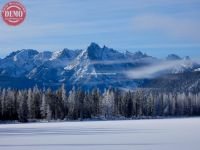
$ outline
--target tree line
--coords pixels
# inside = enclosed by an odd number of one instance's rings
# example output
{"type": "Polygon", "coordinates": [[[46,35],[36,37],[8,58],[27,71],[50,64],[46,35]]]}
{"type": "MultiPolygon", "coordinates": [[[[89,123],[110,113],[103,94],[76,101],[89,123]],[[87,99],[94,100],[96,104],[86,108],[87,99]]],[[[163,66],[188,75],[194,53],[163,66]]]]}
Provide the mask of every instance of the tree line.
{"type": "Polygon", "coordinates": [[[67,92],[63,84],[62,87],[55,91],[50,90],[52,89],[43,90],[39,89],[36,85],[34,88],[26,90],[2,89],[0,91],[0,120],[18,120],[21,122],[26,122],[32,119],[36,119],[55,120],[59,119],[62,120],[66,119],[67,120],[88,119],[95,118],[103,118],[108,119],[124,117],[125,118],[134,118],[163,116],[163,117],[172,116],[200,116],[200,93],[182,92],[165,92],[157,90],[147,90],[141,89],[134,91],[124,91],[117,89],[107,89],[103,92],[102,92],[96,88],[90,91],[86,91],[79,89],[73,88],[71,91],[67,92]]]}

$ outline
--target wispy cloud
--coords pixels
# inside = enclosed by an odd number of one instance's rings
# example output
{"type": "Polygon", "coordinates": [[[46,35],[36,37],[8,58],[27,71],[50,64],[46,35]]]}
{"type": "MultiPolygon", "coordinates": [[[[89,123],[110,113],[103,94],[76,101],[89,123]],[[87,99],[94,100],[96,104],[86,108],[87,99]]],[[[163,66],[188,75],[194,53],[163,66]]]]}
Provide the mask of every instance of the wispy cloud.
{"type": "Polygon", "coordinates": [[[146,15],[136,16],[133,20],[133,30],[141,32],[151,31],[152,32],[164,34],[171,37],[172,38],[177,38],[192,39],[196,41],[200,41],[200,32],[199,28],[200,24],[200,20],[187,19],[170,16],[164,15],[148,14],[144,14],[146,15]]]}
{"type": "Polygon", "coordinates": [[[179,60],[175,61],[161,61],[160,63],[154,64],[150,66],[146,66],[138,69],[135,69],[124,72],[125,75],[132,79],[136,79],[149,78],[153,78],[159,76],[164,73],[166,74],[166,71],[170,69],[171,69],[175,71],[176,71],[176,69],[180,71],[179,69],[180,69],[186,65],[189,65],[187,61],[183,60],[179,60]]]}

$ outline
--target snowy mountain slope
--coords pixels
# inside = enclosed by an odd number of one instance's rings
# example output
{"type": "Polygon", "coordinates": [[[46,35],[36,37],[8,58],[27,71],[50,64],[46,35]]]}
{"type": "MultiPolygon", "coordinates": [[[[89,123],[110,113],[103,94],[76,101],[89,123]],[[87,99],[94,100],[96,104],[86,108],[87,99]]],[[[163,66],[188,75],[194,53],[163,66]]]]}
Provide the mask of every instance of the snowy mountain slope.
{"type": "Polygon", "coordinates": [[[182,58],[174,54],[168,55],[166,59],[158,59],[138,51],[134,53],[127,51],[123,53],[113,49],[105,46],[101,47],[97,43],[92,43],[84,50],[73,50],[65,49],[54,52],[47,51],[39,52],[35,50],[27,49],[14,52],[2,59],[0,59],[0,76],[6,76],[14,78],[26,78],[30,79],[35,82],[42,85],[53,86],[58,86],[64,82],[70,86],[81,86],[85,88],[95,87],[99,87],[103,88],[111,86],[115,87],[126,88],[134,88],[138,86],[138,82],[135,82],[135,80],[147,78],[152,77],[157,78],[166,74],[178,74],[188,72],[193,72],[197,71],[200,67],[199,63],[195,62],[188,57],[182,58]]]}
{"type": "Polygon", "coordinates": [[[200,65],[200,64],[192,60],[187,56],[184,58],[182,58],[176,55],[174,55],[174,58],[169,59],[168,57],[167,62],[170,61],[168,62],[172,63],[172,65],[169,69],[165,70],[169,72],[167,73],[182,73],[190,71],[191,72],[195,71],[195,69],[197,69],[200,65]]]}
{"type": "Polygon", "coordinates": [[[23,76],[28,72],[33,69],[36,65],[34,62],[34,57],[39,53],[35,50],[29,49],[25,49],[23,50],[14,52],[9,55],[5,58],[1,60],[0,61],[0,75],[9,75],[14,77],[18,77],[23,76]]]}
{"type": "Polygon", "coordinates": [[[53,53],[49,51],[43,51],[45,52],[41,52],[37,54],[34,58],[34,63],[38,66],[39,66],[47,61],[52,57],[53,53]]]}
{"type": "Polygon", "coordinates": [[[63,79],[63,77],[62,75],[64,71],[64,67],[72,62],[78,55],[83,50],[75,50],[63,49],[63,50],[52,53],[51,57],[39,66],[38,66],[31,70],[29,74],[27,74],[27,77],[30,79],[39,80],[37,81],[54,82],[54,83],[58,82],[63,79]]]}
{"type": "Polygon", "coordinates": [[[156,60],[155,58],[147,56],[147,55],[141,53],[128,53],[126,52],[125,54],[112,49],[105,46],[101,47],[95,43],[91,43],[91,45],[85,50],[71,63],[65,67],[65,75],[69,74],[71,75],[69,79],[71,83],[80,85],[93,86],[103,86],[107,87],[111,85],[122,87],[131,85],[132,87],[136,87],[136,84],[131,80],[124,75],[123,71],[150,64],[156,60]],[[131,84],[127,82],[132,82],[131,84]]]}
{"type": "Polygon", "coordinates": [[[38,51],[29,49],[24,49],[26,50],[22,50],[14,52],[13,52],[9,55],[3,59],[0,60],[0,74],[1,76],[22,77],[26,77],[37,81],[46,82],[57,82],[60,78],[61,74],[64,70],[64,66],[65,66],[71,62],[81,51],[82,50],[74,50],[64,49],[59,51],[53,52],[47,51],[41,52],[39,53],[38,51]]]}
{"type": "Polygon", "coordinates": [[[139,87],[144,88],[151,88],[160,89],[173,92],[175,91],[182,92],[184,91],[197,92],[200,90],[200,72],[186,72],[182,73],[174,74],[169,74],[163,75],[159,77],[150,79],[146,79],[142,82],[140,81],[141,85],[140,83],[139,87]]]}

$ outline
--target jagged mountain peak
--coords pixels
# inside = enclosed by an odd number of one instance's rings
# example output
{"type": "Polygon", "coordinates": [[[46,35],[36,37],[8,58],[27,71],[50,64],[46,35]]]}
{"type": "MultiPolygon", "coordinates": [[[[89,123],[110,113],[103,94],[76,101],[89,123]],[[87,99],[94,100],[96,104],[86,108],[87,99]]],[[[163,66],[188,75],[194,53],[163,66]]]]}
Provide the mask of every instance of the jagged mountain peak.
{"type": "Polygon", "coordinates": [[[21,57],[24,58],[29,58],[33,57],[38,54],[40,53],[36,50],[30,49],[24,49],[20,51],[17,55],[17,56],[21,58],[21,57]]]}
{"type": "Polygon", "coordinates": [[[32,49],[24,49],[20,50],[20,53],[25,53],[36,54],[40,53],[36,50],[32,49]]]}
{"type": "Polygon", "coordinates": [[[20,50],[18,50],[13,52],[12,52],[8,55],[5,57],[5,59],[10,58],[14,56],[20,52],[20,50]]]}
{"type": "Polygon", "coordinates": [[[149,57],[148,55],[140,51],[133,52],[127,51],[126,50],[125,55],[128,57],[134,59],[138,59],[142,58],[149,57]]]}
{"type": "Polygon", "coordinates": [[[166,59],[167,60],[180,60],[183,59],[179,56],[175,54],[169,54],[166,59]]]}
{"type": "Polygon", "coordinates": [[[92,49],[100,49],[100,47],[97,43],[93,42],[91,42],[91,43],[88,47],[87,49],[89,50],[92,49]]]}
{"type": "Polygon", "coordinates": [[[58,59],[66,59],[64,58],[69,59],[76,57],[79,53],[80,55],[80,52],[83,50],[71,50],[67,48],[62,49],[64,50],[55,51],[52,55],[51,60],[58,59]]]}
{"type": "Polygon", "coordinates": [[[185,55],[184,60],[190,60],[192,59],[188,56],[186,56],[185,55]]]}
{"type": "Polygon", "coordinates": [[[106,60],[110,59],[111,60],[116,59],[120,59],[124,58],[123,54],[119,52],[118,51],[111,48],[106,47],[105,45],[102,47],[101,47],[97,44],[93,42],[94,43],[91,43],[89,47],[88,47],[86,51],[89,59],[94,60],[106,60]]]}
{"type": "Polygon", "coordinates": [[[103,49],[97,44],[93,42],[88,46],[87,51],[88,57],[91,59],[99,59],[102,55],[102,53],[103,49]]]}
{"type": "Polygon", "coordinates": [[[29,49],[21,49],[23,50],[18,50],[10,53],[9,55],[5,57],[5,59],[14,57],[15,56],[19,55],[25,57],[33,56],[38,54],[39,52],[37,50],[29,49]]]}

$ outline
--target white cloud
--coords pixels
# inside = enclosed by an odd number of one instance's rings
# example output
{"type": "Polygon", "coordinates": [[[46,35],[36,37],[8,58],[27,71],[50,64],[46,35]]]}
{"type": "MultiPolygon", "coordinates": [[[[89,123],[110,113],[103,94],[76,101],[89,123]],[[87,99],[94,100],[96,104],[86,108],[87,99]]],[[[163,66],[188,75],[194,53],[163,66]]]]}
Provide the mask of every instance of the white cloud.
{"type": "Polygon", "coordinates": [[[198,20],[187,19],[170,16],[164,15],[158,14],[160,15],[152,14],[144,14],[146,15],[136,16],[133,20],[133,30],[137,32],[147,32],[147,31],[164,34],[171,37],[172,38],[180,38],[191,39],[194,41],[200,41],[200,32],[199,28],[200,24],[200,21],[198,20]]]}
{"type": "Polygon", "coordinates": [[[182,67],[180,66],[185,64],[184,60],[178,60],[176,61],[162,61],[159,63],[154,64],[149,66],[142,67],[142,68],[132,70],[124,72],[125,75],[132,79],[150,78],[152,78],[156,77],[160,75],[164,72],[169,69],[175,69],[173,70],[180,68],[178,67],[182,67]]]}

